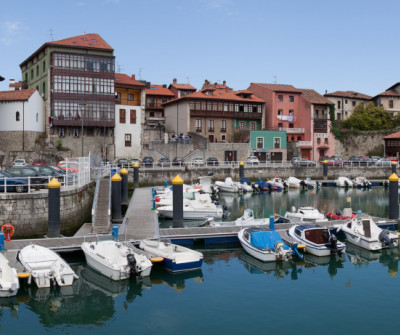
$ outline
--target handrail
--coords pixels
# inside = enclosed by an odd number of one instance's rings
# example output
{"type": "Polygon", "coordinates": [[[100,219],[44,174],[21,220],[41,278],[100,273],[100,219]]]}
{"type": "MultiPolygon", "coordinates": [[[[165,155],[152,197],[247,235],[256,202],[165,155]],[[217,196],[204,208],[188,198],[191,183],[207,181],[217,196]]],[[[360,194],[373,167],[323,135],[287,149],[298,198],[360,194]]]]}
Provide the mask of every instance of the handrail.
{"type": "Polygon", "coordinates": [[[96,221],[97,203],[98,196],[99,192],[100,184],[100,169],[99,169],[97,174],[96,181],[96,186],[93,201],[92,210],[91,215],[92,213],[92,232],[94,229],[94,225],[96,221]]]}

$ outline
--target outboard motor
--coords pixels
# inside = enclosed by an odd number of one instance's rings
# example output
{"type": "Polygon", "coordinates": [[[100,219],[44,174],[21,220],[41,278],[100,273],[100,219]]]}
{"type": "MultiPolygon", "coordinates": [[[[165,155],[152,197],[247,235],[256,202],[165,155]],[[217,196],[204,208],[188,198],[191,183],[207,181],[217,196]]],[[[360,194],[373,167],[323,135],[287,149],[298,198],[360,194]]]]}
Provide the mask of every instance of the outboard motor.
{"type": "Polygon", "coordinates": [[[306,188],[306,184],[304,180],[301,180],[300,185],[302,189],[306,188]]]}
{"type": "Polygon", "coordinates": [[[381,241],[383,245],[385,245],[389,247],[390,248],[394,248],[395,246],[392,239],[390,238],[389,233],[387,230],[383,230],[379,235],[379,241],[381,241]]]}
{"type": "Polygon", "coordinates": [[[210,225],[213,220],[213,218],[211,217],[209,218],[207,218],[201,225],[200,223],[199,227],[211,226],[210,225]]]}
{"type": "Polygon", "coordinates": [[[286,190],[288,187],[288,185],[286,181],[282,183],[284,184],[283,185],[286,190]]]}
{"type": "Polygon", "coordinates": [[[135,258],[133,254],[128,254],[127,257],[128,265],[130,269],[130,276],[132,277],[138,275],[140,275],[140,273],[137,268],[137,263],[135,258]]]}
{"type": "Polygon", "coordinates": [[[291,207],[291,212],[294,213],[296,212],[296,207],[294,206],[291,207]]]}
{"type": "Polygon", "coordinates": [[[345,187],[348,187],[349,185],[348,181],[346,180],[343,182],[345,183],[345,187]]]}
{"type": "Polygon", "coordinates": [[[336,254],[336,252],[339,256],[341,255],[341,251],[338,250],[337,243],[337,237],[335,235],[331,235],[329,238],[329,245],[331,253],[332,254],[336,254]]]}
{"type": "Polygon", "coordinates": [[[230,217],[230,213],[231,212],[227,211],[227,207],[225,205],[221,208],[223,208],[223,216],[224,218],[228,218],[230,217]]]}
{"type": "Polygon", "coordinates": [[[319,181],[316,181],[316,188],[319,189],[320,188],[320,184],[319,181]]]}

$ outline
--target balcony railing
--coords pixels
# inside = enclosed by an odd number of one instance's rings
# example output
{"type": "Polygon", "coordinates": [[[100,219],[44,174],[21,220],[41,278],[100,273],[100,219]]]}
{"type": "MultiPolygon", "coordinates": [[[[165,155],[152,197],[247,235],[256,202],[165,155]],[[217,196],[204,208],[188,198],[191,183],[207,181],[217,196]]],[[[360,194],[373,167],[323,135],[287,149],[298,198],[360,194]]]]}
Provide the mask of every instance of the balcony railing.
{"type": "Polygon", "coordinates": [[[141,105],[141,101],[139,100],[130,100],[125,98],[123,99],[116,99],[115,103],[117,104],[128,105],[135,106],[139,106],[141,105]]]}
{"type": "Polygon", "coordinates": [[[312,146],[313,142],[312,144],[312,141],[299,141],[296,143],[296,147],[312,146]]]}
{"type": "Polygon", "coordinates": [[[221,111],[199,110],[191,110],[191,116],[195,116],[214,117],[233,118],[242,119],[259,119],[263,118],[261,113],[243,112],[237,112],[221,111]]]}
{"type": "Polygon", "coordinates": [[[296,121],[296,117],[295,116],[285,115],[277,115],[277,119],[278,119],[282,121],[294,122],[296,121]]]}
{"type": "Polygon", "coordinates": [[[288,134],[298,134],[306,132],[304,128],[284,128],[280,127],[279,130],[280,131],[284,131],[288,134]]]}

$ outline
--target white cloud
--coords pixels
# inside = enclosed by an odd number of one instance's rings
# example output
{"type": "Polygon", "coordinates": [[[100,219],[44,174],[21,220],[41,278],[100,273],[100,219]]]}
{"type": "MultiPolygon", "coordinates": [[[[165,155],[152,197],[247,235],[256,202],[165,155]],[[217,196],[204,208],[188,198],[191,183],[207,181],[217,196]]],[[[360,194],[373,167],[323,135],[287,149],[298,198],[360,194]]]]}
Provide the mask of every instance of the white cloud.
{"type": "Polygon", "coordinates": [[[8,45],[12,44],[15,39],[19,37],[20,32],[22,29],[22,24],[18,21],[13,21],[15,22],[10,21],[6,21],[1,24],[0,38],[0,42],[6,45],[8,45]]]}
{"type": "Polygon", "coordinates": [[[207,3],[207,7],[213,9],[217,9],[225,7],[226,3],[227,5],[229,1],[227,0],[212,0],[207,3]]]}

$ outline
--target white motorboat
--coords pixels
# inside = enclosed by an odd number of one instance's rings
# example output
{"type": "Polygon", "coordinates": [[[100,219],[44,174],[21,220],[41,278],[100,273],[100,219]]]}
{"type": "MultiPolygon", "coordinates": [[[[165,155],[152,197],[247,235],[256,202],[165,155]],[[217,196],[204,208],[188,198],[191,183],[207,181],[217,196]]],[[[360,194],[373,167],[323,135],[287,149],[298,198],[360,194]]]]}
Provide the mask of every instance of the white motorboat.
{"type": "Polygon", "coordinates": [[[297,211],[295,207],[292,207],[291,211],[287,211],[285,215],[285,217],[293,222],[307,222],[328,221],[328,219],[321,213],[315,208],[310,206],[307,206],[303,207],[299,207],[297,211]]]}
{"type": "Polygon", "coordinates": [[[240,230],[238,234],[238,238],[244,250],[252,256],[264,262],[285,261],[289,260],[292,256],[292,251],[282,240],[278,232],[274,231],[270,231],[259,228],[245,228],[240,230]]]}
{"type": "Polygon", "coordinates": [[[7,259],[2,252],[0,255],[0,297],[10,297],[16,295],[20,286],[18,277],[16,269],[13,267],[11,267],[7,259]]]}
{"type": "Polygon", "coordinates": [[[344,233],[348,241],[356,245],[368,250],[380,250],[386,248],[394,248],[398,246],[399,236],[395,233],[388,230],[384,230],[377,226],[377,225],[370,216],[363,215],[361,216],[356,216],[351,220],[339,226],[337,230],[340,231],[341,229],[344,233]]]}
{"type": "Polygon", "coordinates": [[[285,182],[288,186],[290,188],[300,188],[302,184],[302,180],[299,179],[295,177],[290,176],[285,182]]]}
{"type": "Polygon", "coordinates": [[[218,189],[213,187],[212,182],[211,176],[203,176],[198,178],[197,183],[193,186],[195,187],[199,187],[200,189],[201,190],[206,193],[215,193],[218,189]]]}
{"type": "Polygon", "coordinates": [[[338,177],[335,181],[336,186],[339,187],[353,187],[353,183],[349,178],[345,177],[338,177]]]}
{"type": "Polygon", "coordinates": [[[173,272],[177,272],[193,270],[201,268],[203,261],[203,254],[194,250],[178,245],[172,243],[168,241],[150,240],[142,240],[138,247],[143,250],[153,255],[163,258],[162,265],[169,270],[173,272]]]}
{"type": "Polygon", "coordinates": [[[149,276],[152,268],[152,262],[145,256],[137,253],[130,247],[119,242],[108,240],[107,241],[87,242],[82,243],[81,247],[85,255],[87,264],[105,276],[113,280],[121,280],[126,279],[132,276],[138,276],[142,277],[149,276]]]}
{"type": "Polygon", "coordinates": [[[331,235],[328,228],[319,226],[314,224],[305,224],[301,225],[295,225],[290,228],[287,233],[292,238],[300,244],[305,244],[305,251],[316,256],[328,256],[334,254],[338,254],[340,255],[345,252],[346,247],[344,243],[338,241],[335,235],[331,235]]]}
{"type": "Polygon", "coordinates": [[[318,180],[311,180],[310,176],[309,178],[308,176],[306,179],[301,182],[301,186],[305,188],[312,189],[318,189],[322,186],[321,185],[318,180]]]}
{"type": "Polygon", "coordinates": [[[245,209],[242,217],[239,218],[233,221],[215,221],[211,218],[206,219],[206,220],[203,224],[199,225],[203,227],[206,226],[218,227],[225,226],[249,226],[268,225],[269,227],[269,219],[255,219],[253,210],[251,209],[245,209]]]}
{"type": "Polygon", "coordinates": [[[232,181],[232,178],[228,177],[226,177],[224,181],[216,181],[215,184],[218,188],[220,192],[235,193],[239,192],[240,191],[239,187],[236,183],[232,181]]]}
{"type": "Polygon", "coordinates": [[[368,188],[372,186],[372,184],[366,177],[360,176],[352,180],[354,186],[358,188],[368,188]]]}
{"type": "Polygon", "coordinates": [[[51,283],[61,286],[69,286],[73,284],[73,280],[79,278],[67,263],[59,255],[50,249],[39,245],[31,244],[22,249],[18,254],[18,259],[25,269],[31,276],[39,288],[47,288],[51,286],[51,283]]]}
{"type": "MultiPolygon", "coordinates": [[[[209,194],[197,194],[196,199],[184,203],[183,210],[183,219],[188,220],[203,220],[212,217],[218,219],[222,218],[225,213],[223,207],[212,202],[209,194]]],[[[157,208],[157,212],[161,218],[173,219],[173,206],[171,205],[169,206],[162,206],[157,208]]]]}
{"type": "Polygon", "coordinates": [[[283,189],[288,187],[288,186],[285,181],[281,178],[277,177],[275,177],[267,181],[267,183],[271,185],[271,187],[277,187],[283,189]]]}

